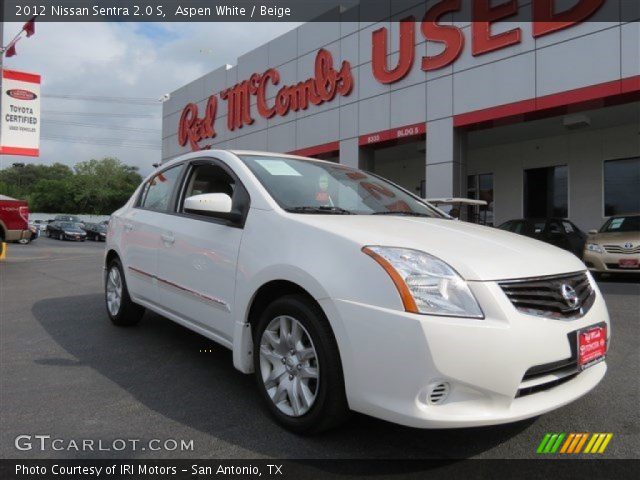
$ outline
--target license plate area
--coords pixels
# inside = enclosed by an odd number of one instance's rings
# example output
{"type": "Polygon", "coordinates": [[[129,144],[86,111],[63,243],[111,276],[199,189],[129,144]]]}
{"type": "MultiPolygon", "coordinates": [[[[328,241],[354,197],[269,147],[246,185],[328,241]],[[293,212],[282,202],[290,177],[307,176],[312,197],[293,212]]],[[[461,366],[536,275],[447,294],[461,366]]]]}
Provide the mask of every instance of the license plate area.
{"type": "Polygon", "coordinates": [[[577,346],[578,366],[581,371],[604,360],[607,350],[607,329],[606,325],[598,325],[579,330],[577,334],[577,346]]]}
{"type": "Polygon", "coordinates": [[[638,268],[639,264],[639,260],[637,259],[620,259],[618,264],[619,268],[638,268]]]}

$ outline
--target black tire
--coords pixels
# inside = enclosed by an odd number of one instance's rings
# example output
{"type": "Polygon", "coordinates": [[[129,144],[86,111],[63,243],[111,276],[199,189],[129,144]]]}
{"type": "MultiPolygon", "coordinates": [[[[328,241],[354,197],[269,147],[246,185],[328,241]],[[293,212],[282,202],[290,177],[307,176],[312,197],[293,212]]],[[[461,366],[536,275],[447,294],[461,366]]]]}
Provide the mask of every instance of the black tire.
{"type": "Polygon", "coordinates": [[[132,326],[138,324],[144,315],[145,309],[132,301],[129,295],[123,269],[120,260],[114,257],[110,262],[107,268],[105,280],[105,306],[108,315],[113,324],[120,326],[132,326]],[[107,302],[107,291],[106,287],[109,274],[114,267],[118,270],[122,283],[122,292],[119,310],[114,315],[110,311],[107,302]]]}
{"type": "Polygon", "coordinates": [[[63,233],[59,233],[58,236],[58,240],[63,241],[64,241],[64,235],[63,233]]]}
{"type": "Polygon", "coordinates": [[[345,391],[343,375],[339,352],[334,335],[324,314],[317,304],[303,295],[287,295],[273,301],[261,314],[253,331],[253,355],[256,385],[267,409],[280,425],[297,434],[309,434],[318,433],[338,426],[347,420],[349,412],[345,391]],[[297,417],[287,415],[279,410],[270,398],[263,381],[260,366],[260,340],[264,331],[272,320],[280,315],[289,315],[296,319],[306,330],[311,338],[317,354],[319,375],[318,391],[314,403],[304,415],[297,417]]]}

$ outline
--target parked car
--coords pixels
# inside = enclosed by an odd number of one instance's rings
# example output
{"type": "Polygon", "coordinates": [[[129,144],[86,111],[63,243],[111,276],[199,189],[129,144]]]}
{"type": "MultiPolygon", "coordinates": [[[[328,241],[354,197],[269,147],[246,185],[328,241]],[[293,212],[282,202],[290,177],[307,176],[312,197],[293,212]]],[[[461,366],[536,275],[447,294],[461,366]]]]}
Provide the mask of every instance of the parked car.
{"type": "Polygon", "coordinates": [[[38,228],[40,234],[46,231],[46,228],[48,224],[47,221],[38,219],[40,220],[34,220],[33,224],[38,228]]]}
{"type": "Polygon", "coordinates": [[[54,217],[54,221],[72,222],[78,224],[80,228],[84,228],[84,223],[78,216],[74,215],[57,215],[54,217]]]}
{"type": "Polygon", "coordinates": [[[28,238],[23,238],[19,240],[16,240],[16,242],[25,245],[30,243],[40,237],[40,230],[38,225],[37,224],[33,222],[29,222],[28,227],[29,225],[29,230],[31,234],[28,238]]]}
{"type": "Polygon", "coordinates": [[[123,327],[138,323],[146,307],[233,350],[233,365],[243,373],[253,373],[264,404],[280,424],[296,432],[316,432],[339,424],[353,410],[412,427],[439,428],[500,424],[534,417],[567,404],[592,390],[605,376],[609,318],[604,299],[583,263],[575,256],[539,241],[500,230],[453,220],[418,197],[376,175],[330,162],[269,153],[210,150],[186,155],[168,162],[144,181],[125,205],[111,216],[105,256],[105,305],[112,323],[123,327]]]}
{"type": "Polygon", "coordinates": [[[571,252],[582,259],[583,249],[586,241],[587,235],[569,220],[560,218],[548,218],[546,219],[522,219],[510,220],[498,226],[497,228],[530,237],[556,246],[563,249],[571,252]]]}
{"type": "Polygon", "coordinates": [[[33,234],[29,228],[29,208],[27,202],[3,195],[0,195],[0,242],[9,242],[26,240],[28,242],[33,234]]]}
{"type": "Polygon", "coordinates": [[[584,261],[588,268],[596,274],[611,273],[623,273],[640,274],[640,214],[633,214],[610,217],[599,230],[591,230],[584,250],[584,261]]]}
{"type": "Polygon", "coordinates": [[[85,231],[80,227],[78,223],[69,221],[54,221],[48,225],[46,232],[46,236],[61,240],[85,241],[87,235],[85,231]]]}
{"type": "Polygon", "coordinates": [[[85,223],[84,229],[87,234],[87,239],[97,241],[106,241],[107,225],[100,223],[85,223]]]}

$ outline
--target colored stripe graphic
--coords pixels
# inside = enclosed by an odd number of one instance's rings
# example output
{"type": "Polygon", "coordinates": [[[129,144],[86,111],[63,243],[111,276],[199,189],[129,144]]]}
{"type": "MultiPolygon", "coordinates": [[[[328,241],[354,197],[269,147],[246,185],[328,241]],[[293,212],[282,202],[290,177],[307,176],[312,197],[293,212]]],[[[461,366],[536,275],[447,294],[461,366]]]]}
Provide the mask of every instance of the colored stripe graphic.
{"type": "Polygon", "coordinates": [[[547,433],[539,445],[536,453],[552,454],[556,453],[560,447],[566,435],[565,433],[547,433]]]}
{"type": "Polygon", "coordinates": [[[557,453],[564,454],[600,454],[604,453],[613,436],[613,433],[568,433],[546,433],[539,445],[537,449],[537,454],[553,454],[557,453]]]}

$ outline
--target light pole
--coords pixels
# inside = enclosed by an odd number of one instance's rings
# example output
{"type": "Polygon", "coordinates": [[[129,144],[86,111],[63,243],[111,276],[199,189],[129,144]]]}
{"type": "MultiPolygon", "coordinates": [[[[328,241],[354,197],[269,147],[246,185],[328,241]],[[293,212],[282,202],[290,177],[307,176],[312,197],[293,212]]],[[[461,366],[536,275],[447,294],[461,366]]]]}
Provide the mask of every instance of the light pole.
{"type": "Polygon", "coordinates": [[[22,169],[25,167],[25,164],[20,162],[16,162],[11,165],[18,170],[18,188],[21,192],[21,190],[22,169]]]}

